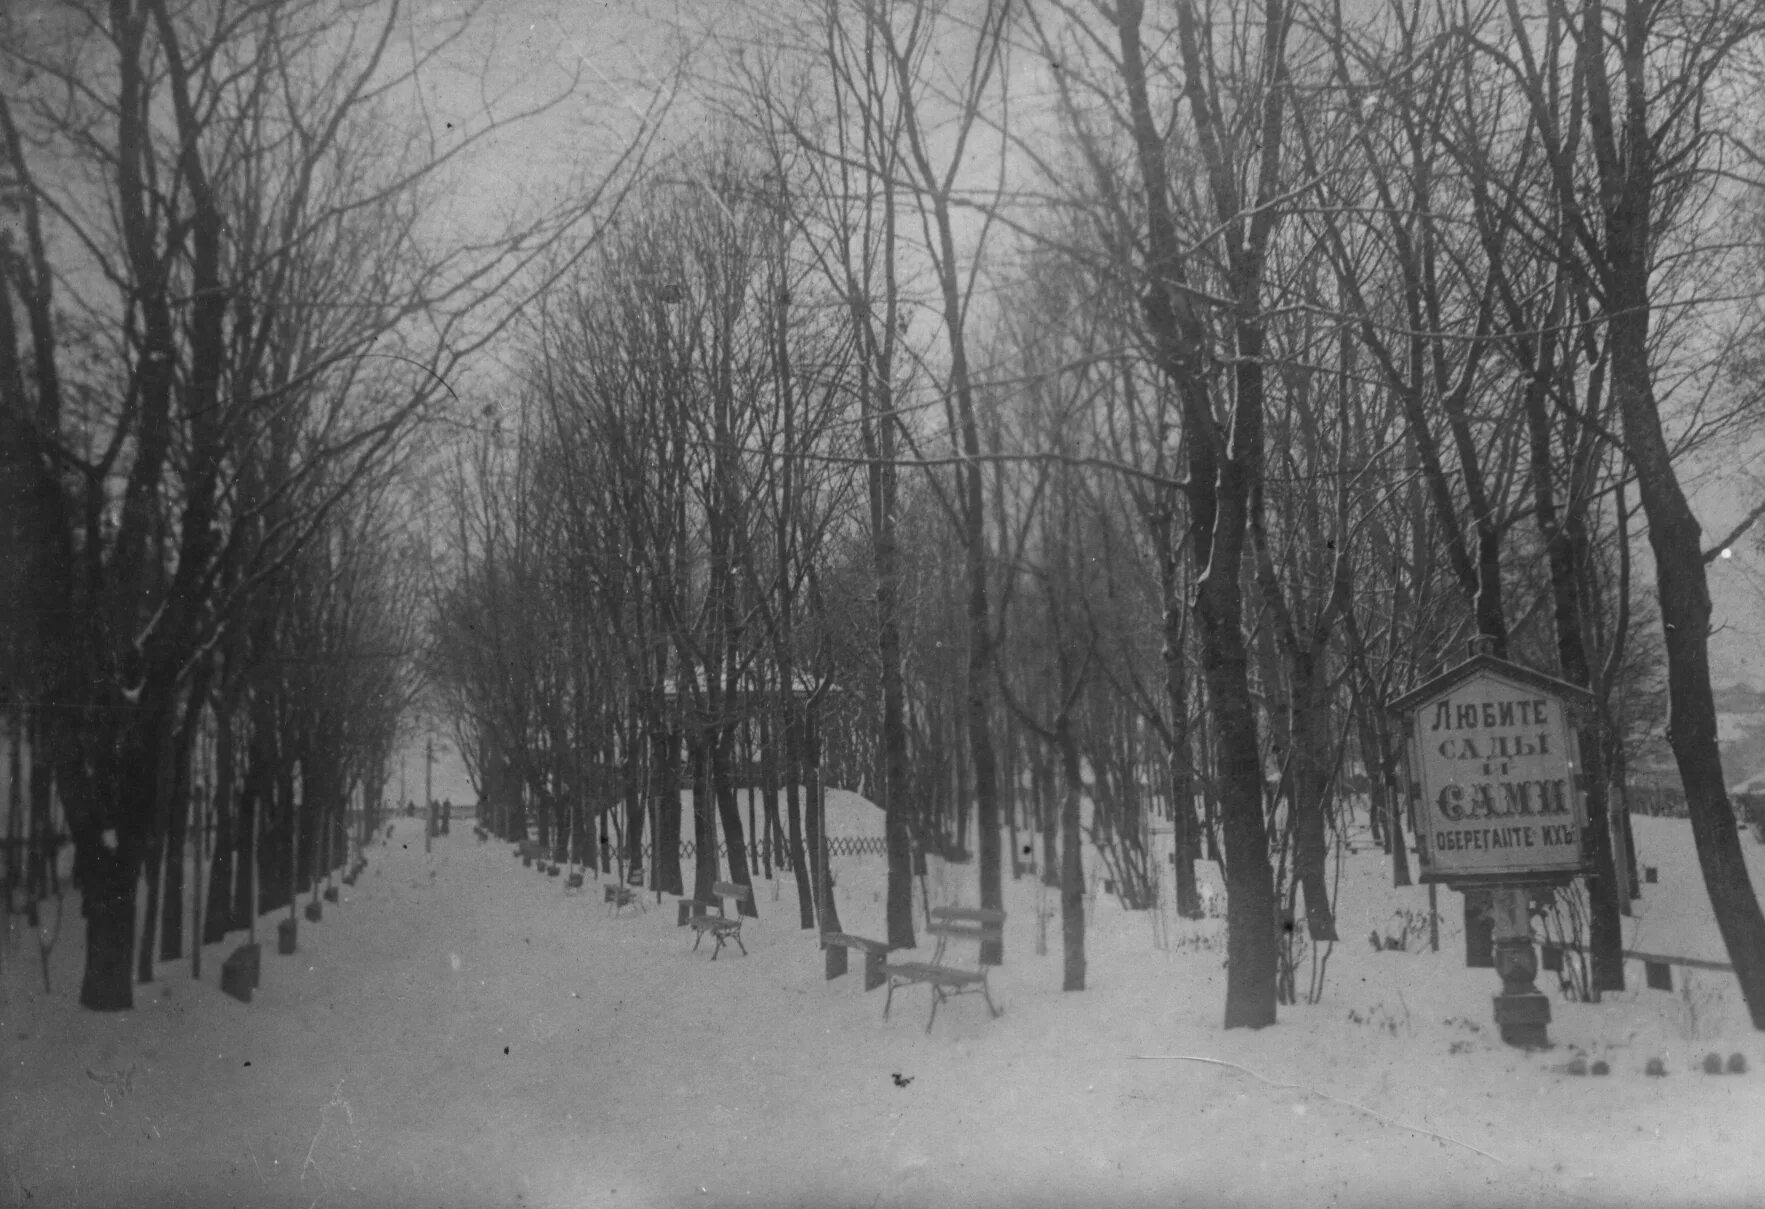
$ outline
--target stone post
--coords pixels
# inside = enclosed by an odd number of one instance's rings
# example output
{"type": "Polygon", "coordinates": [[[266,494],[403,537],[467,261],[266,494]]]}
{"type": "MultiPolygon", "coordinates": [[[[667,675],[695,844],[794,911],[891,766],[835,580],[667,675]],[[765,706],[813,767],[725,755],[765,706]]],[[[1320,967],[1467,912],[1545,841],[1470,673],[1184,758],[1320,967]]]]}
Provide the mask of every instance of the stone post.
{"type": "Polygon", "coordinates": [[[1501,886],[1490,893],[1495,967],[1503,982],[1502,992],[1494,997],[1494,1016],[1504,1043],[1529,1049],[1549,1047],[1547,1026],[1551,1018],[1549,999],[1534,985],[1538,967],[1530,921],[1530,894],[1525,886],[1501,886]]]}

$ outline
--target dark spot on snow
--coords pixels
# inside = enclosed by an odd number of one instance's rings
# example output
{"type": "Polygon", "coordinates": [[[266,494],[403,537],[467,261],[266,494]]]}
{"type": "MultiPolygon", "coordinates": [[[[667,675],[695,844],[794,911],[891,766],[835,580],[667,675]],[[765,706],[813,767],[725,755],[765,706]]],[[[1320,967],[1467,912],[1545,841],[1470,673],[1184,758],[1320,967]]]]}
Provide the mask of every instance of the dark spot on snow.
{"type": "Polygon", "coordinates": [[[910,1084],[913,1080],[914,1076],[904,1076],[897,1072],[892,1074],[891,1077],[895,1085],[899,1088],[904,1088],[910,1084]]]}
{"type": "Polygon", "coordinates": [[[509,1055],[510,1051],[510,1047],[505,1046],[503,1052],[505,1056],[509,1055]]]}
{"type": "Polygon", "coordinates": [[[252,1064],[250,1060],[245,1060],[243,1064],[245,1068],[246,1067],[250,1067],[252,1064]]]}
{"type": "Polygon", "coordinates": [[[1283,931],[1290,934],[1294,931],[1295,927],[1294,921],[1290,918],[1283,920],[1282,925],[1283,931]]]}

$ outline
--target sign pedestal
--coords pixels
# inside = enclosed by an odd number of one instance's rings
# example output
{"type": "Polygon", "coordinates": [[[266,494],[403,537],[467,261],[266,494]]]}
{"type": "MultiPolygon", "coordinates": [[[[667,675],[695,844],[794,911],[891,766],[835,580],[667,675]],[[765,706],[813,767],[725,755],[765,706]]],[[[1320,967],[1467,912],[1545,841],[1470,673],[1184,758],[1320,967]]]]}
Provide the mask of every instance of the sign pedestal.
{"type": "Polygon", "coordinates": [[[1537,989],[1534,981],[1538,968],[1530,924],[1529,893],[1525,887],[1503,886],[1492,891],[1491,900],[1494,940],[1495,966],[1504,986],[1502,992],[1494,997],[1494,1017],[1504,1043],[1529,1049],[1550,1047],[1547,1028],[1551,1018],[1550,1000],[1537,989]]]}

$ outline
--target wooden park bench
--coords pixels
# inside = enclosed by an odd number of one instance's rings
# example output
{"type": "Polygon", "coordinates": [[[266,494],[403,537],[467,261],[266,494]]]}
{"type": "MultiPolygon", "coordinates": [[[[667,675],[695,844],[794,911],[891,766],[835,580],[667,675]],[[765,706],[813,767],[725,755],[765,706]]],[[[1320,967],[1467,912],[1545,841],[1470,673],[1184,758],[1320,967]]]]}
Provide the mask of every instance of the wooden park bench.
{"type": "Polygon", "coordinates": [[[883,970],[890,947],[884,942],[844,933],[822,932],[820,936],[820,947],[827,952],[826,979],[831,980],[845,974],[847,967],[846,960],[850,949],[860,949],[865,955],[864,990],[868,992],[884,984],[887,978],[883,970]]]}
{"type": "MultiPolygon", "coordinates": [[[[1621,954],[1625,960],[1636,960],[1643,963],[1646,987],[1669,992],[1673,991],[1672,967],[1679,967],[1732,973],[1734,968],[1732,964],[1715,960],[1650,953],[1624,949],[1621,954]]],[[[1564,951],[1571,951],[1584,955],[1589,954],[1589,949],[1580,943],[1545,939],[1541,944],[1541,968],[1548,972],[1562,973],[1564,951]]]]}
{"type": "Polygon", "coordinates": [[[634,907],[640,910],[646,909],[641,890],[637,887],[609,882],[604,885],[604,900],[611,908],[611,913],[616,916],[626,907],[634,907]]]}
{"type": "Polygon", "coordinates": [[[952,907],[931,908],[926,931],[938,938],[931,962],[885,962],[881,967],[889,986],[884,1015],[887,1019],[894,989],[918,983],[929,984],[932,992],[932,1006],[926,1032],[930,1032],[939,1006],[945,999],[968,993],[982,993],[993,1018],[1000,1016],[1000,1009],[991,1001],[987,968],[978,961],[978,947],[988,941],[1001,941],[1006,913],[1000,910],[952,907]],[[957,965],[945,960],[952,940],[976,942],[977,960],[972,967],[957,965]]]}
{"type": "Polygon", "coordinates": [[[712,888],[714,897],[709,900],[682,899],[679,904],[678,926],[690,926],[695,933],[694,951],[707,933],[717,942],[712,954],[713,962],[723,946],[730,940],[734,940],[745,956],[746,952],[740,936],[742,921],[740,914],[731,917],[725,913],[724,900],[733,898],[741,902],[751,902],[753,892],[749,886],[717,881],[712,888]]]}

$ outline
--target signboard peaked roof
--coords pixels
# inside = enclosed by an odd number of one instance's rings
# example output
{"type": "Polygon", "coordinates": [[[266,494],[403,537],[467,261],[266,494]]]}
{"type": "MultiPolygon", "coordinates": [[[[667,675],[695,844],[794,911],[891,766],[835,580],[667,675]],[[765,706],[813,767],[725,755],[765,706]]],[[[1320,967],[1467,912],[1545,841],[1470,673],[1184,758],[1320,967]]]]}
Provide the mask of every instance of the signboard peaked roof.
{"type": "Polygon", "coordinates": [[[1554,696],[1576,706],[1590,706],[1594,698],[1589,690],[1525,666],[1502,659],[1488,653],[1478,653],[1386,704],[1391,711],[1409,710],[1452,691],[1460,685],[1480,675],[1495,675],[1554,696]]]}

